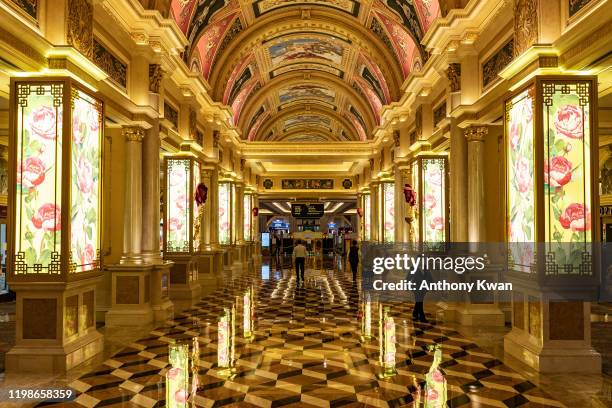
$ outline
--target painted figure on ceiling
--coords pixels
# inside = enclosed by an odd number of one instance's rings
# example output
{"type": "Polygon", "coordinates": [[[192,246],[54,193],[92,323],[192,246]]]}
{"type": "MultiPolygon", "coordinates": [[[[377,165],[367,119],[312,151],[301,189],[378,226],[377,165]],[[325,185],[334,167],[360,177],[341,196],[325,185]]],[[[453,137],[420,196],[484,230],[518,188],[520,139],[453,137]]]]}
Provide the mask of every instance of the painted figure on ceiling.
{"type": "Polygon", "coordinates": [[[419,43],[423,36],[423,31],[419,21],[414,1],[416,0],[382,0],[384,4],[401,18],[404,25],[414,37],[417,43],[419,43]]]}

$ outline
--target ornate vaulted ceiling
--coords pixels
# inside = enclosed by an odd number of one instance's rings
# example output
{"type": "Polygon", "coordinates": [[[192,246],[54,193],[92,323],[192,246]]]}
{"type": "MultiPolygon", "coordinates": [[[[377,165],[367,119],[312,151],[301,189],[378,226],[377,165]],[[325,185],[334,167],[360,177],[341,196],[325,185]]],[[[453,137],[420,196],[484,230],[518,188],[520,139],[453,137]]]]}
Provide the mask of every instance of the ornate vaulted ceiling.
{"type": "Polygon", "coordinates": [[[428,56],[419,42],[439,12],[438,0],[171,0],[171,14],[190,42],[183,57],[192,69],[201,73],[212,86],[214,98],[232,107],[234,124],[241,130],[243,138],[254,141],[317,142],[352,140],[366,140],[375,126],[379,123],[382,106],[398,100],[401,83],[413,70],[420,70],[428,56]]]}

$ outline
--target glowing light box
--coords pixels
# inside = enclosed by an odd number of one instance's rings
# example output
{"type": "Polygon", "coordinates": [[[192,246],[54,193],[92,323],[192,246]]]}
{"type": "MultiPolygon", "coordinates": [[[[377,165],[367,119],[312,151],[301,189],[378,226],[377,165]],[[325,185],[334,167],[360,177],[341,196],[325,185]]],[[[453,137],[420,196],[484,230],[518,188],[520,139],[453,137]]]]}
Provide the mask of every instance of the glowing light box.
{"type": "Polygon", "coordinates": [[[597,198],[592,193],[597,176],[592,163],[597,156],[597,137],[593,124],[596,107],[596,81],[593,77],[573,76],[537,77],[505,101],[505,136],[507,219],[507,239],[510,244],[510,263],[514,270],[529,273],[541,268],[548,275],[592,275],[590,243],[595,239],[597,198]]]}
{"type": "Polygon", "coordinates": [[[427,243],[440,243],[449,241],[449,228],[448,181],[448,160],[446,156],[427,156],[418,156],[412,165],[413,187],[417,193],[417,203],[414,209],[418,225],[415,231],[417,241],[427,243]]]}
{"type": "Polygon", "coordinates": [[[9,263],[13,277],[26,276],[32,274],[53,276],[57,277],[63,274],[97,271],[100,267],[101,217],[102,135],[104,124],[104,109],[102,101],[71,79],[65,78],[14,79],[11,84],[13,96],[11,114],[13,132],[11,136],[11,167],[10,214],[15,226],[15,233],[10,239],[9,263]]]}
{"type": "Polygon", "coordinates": [[[200,181],[200,164],[196,158],[191,156],[173,156],[165,158],[165,180],[166,196],[164,216],[164,254],[182,254],[199,252],[199,237],[194,237],[194,226],[197,220],[198,214],[195,198],[195,192],[197,185],[200,181]]]}

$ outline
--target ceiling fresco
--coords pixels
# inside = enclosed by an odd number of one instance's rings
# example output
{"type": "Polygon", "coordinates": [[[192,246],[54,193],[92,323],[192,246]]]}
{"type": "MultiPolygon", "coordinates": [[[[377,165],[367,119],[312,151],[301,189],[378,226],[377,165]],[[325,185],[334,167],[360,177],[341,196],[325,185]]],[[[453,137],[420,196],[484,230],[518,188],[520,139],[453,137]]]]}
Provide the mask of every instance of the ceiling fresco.
{"type": "Polygon", "coordinates": [[[295,85],[286,88],[282,88],[279,93],[279,98],[280,104],[289,103],[298,100],[320,100],[332,104],[334,103],[335,95],[334,91],[323,86],[312,84],[301,84],[295,85]]]}
{"type": "Polygon", "coordinates": [[[293,135],[281,140],[287,142],[302,143],[312,143],[325,142],[329,140],[327,137],[321,135],[315,134],[302,134],[298,135],[293,135]]]}
{"type": "Polygon", "coordinates": [[[232,107],[233,122],[248,140],[344,140],[366,140],[380,122],[382,107],[400,99],[400,86],[412,72],[421,69],[429,55],[419,42],[441,11],[437,0],[170,0],[170,13],[189,42],[182,56],[191,69],[200,73],[210,84],[212,98],[232,107]],[[303,127],[311,126],[326,131],[292,133],[299,124],[303,127]]]}

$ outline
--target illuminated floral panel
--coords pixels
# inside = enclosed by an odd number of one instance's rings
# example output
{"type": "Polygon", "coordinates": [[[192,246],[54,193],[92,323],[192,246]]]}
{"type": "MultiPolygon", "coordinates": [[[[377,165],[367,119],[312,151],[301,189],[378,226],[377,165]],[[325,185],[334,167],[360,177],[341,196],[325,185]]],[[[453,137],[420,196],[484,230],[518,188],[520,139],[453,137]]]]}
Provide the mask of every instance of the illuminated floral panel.
{"type": "MultiPolygon", "coordinates": [[[[198,206],[195,199],[195,194],[198,185],[201,181],[201,164],[197,161],[192,161],[193,165],[193,171],[194,175],[192,184],[191,197],[191,203],[193,211],[191,211],[192,215],[192,225],[194,226],[198,225],[199,221],[200,213],[198,210],[198,206]]],[[[200,247],[200,228],[192,228],[193,238],[193,250],[198,251],[200,247]]]]}
{"type": "Polygon", "coordinates": [[[535,229],[534,156],[534,108],[533,87],[522,92],[506,103],[506,138],[508,201],[508,240],[511,244],[509,250],[515,269],[520,271],[529,272],[535,257],[534,253],[535,229]]]}
{"type": "Polygon", "coordinates": [[[383,183],[383,207],[384,215],[383,213],[384,231],[384,242],[395,242],[395,214],[394,209],[395,191],[395,187],[393,183],[383,183]]]}
{"type": "Polygon", "coordinates": [[[100,179],[101,161],[102,107],[99,102],[83,92],[77,90],[72,96],[72,124],[71,195],[71,240],[70,244],[71,254],[71,262],[76,272],[81,272],[95,269],[99,260],[100,238],[100,179]]]}
{"type": "Polygon", "coordinates": [[[571,83],[547,81],[542,84],[544,155],[544,183],[545,241],[549,243],[572,243],[563,245],[549,245],[547,251],[554,251],[556,264],[580,265],[587,242],[591,242],[591,192],[590,180],[591,168],[590,153],[591,133],[589,115],[589,104],[590,82],[579,82],[571,83]]]}
{"type": "Polygon", "coordinates": [[[446,238],[446,222],[445,218],[446,214],[445,179],[445,160],[441,158],[426,158],[422,160],[423,182],[421,207],[423,220],[423,242],[444,242],[446,238]]]}
{"type": "Polygon", "coordinates": [[[411,174],[412,178],[412,186],[414,191],[416,195],[416,203],[413,209],[415,218],[413,222],[416,223],[414,228],[415,238],[415,242],[420,242],[420,228],[419,224],[420,216],[420,206],[419,177],[420,172],[418,161],[414,161],[412,165],[412,170],[411,174]]]}
{"type": "Polygon", "coordinates": [[[190,207],[193,201],[189,194],[191,179],[190,159],[167,159],[167,162],[167,237],[167,252],[189,252],[190,246],[189,232],[191,216],[191,211],[190,207]]]}
{"type": "Polygon", "coordinates": [[[16,259],[15,274],[36,273],[60,273],[61,231],[62,227],[61,214],[62,171],[61,167],[62,147],[62,100],[64,89],[62,84],[35,85],[17,84],[17,114],[16,118],[17,132],[16,160],[17,166],[16,194],[15,245],[16,259]]]}
{"type": "Polygon", "coordinates": [[[189,396],[189,345],[186,343],[175,343],[169,345],[169,350],[168,359],[169,367],[166,376],[166,407],[171,408],[187,408],[189,396]]]}
{"type": "Polygon", "coordinates": [[[231,222],[230,215],[231,217],[230,209],[231,202],[230,183],[219,183],[219,193],[218,197],[219,201],[219,242],[222,244],[227,245],[231,243],[231,234],[230,232],[231,222]]]}
{"type": "Polygon", "coordinates": [[[364,223],[364,240],[368,242],[371,238],[371,207],[370,194],[364,194],[364,209],[363,213],[364,223]]]}
{"type": "Polygon", "coordinates": [[[231,360],[231,335],[230,331],[231,325],[231,316],[228,308],[226,308],[223,315],[219,317],[217,335],[218,335],[217,350],[217,365],[221,368],[226,368],[230,366],[231,360]]]}
{"type": "Polygon", "coordinates": [[[251,220],[251,201],[252,197],[248,194],[244,195],[243,210],[243,228],[244,240],[249,241],[252,239],[251,234],[251,227],[252,229],[251,220]]]}

